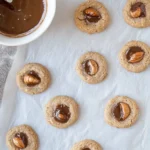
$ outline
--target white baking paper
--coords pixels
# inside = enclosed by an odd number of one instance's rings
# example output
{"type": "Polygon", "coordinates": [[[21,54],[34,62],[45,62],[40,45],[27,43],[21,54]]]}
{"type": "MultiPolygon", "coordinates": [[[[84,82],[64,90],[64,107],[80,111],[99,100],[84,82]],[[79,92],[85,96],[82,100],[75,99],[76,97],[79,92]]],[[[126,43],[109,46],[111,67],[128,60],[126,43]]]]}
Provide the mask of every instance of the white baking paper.
{"type": "Polygon", "coordinates": [[[75,26],[73,18],[75,10],[79,4],[83,2],[83,0],[57,0],[57,10],[53,22],[45,34],[35,41],[24,47],[18,47],[19,51],[18,58],[22,55],[22,59],[16,58],[7,80],[1,107],[0,122],[0,150],[7,150],[5,142],[5,136],[7,131],[14,126],[22,124],[27,124],[32,126],[36,131],[39,136],[40,144],[40,150],[70,150],[74,143],[84,139],[93,139],[100,143],[104,150],[149,150],[150,148],[150,101],[150,68],[143,72],[137,74],[129,72],[120,66],[118,59],[118,53],[127,42],[133,40],[140,40],[150,45],[149,34],[150,36],[150,29],[135,29],[125,23],[123,18],[122,11],[126,0],[101,0],[109,11],[111,18],[111,23],[107,30],[101,33],[90,35],[82,32],[75,26]],[[80,117],[76,124],[66,129],[57,129],[46,123],[43,111],[44,105],[52,98],[57,95],[67,95],[72,97],[77,101],[80,106],[80,117]],[[140,116],[135,125],[127,129],[118,129],[110,126],[104,122],[104,109],[107,102],[116,95],[123,95],[128,96],[136,100],[140,108],[140,116]],[[15,79],[15,74],[22,66],[29,62],[37,62],[46,66],[52,74],[52,83],[49,89],[45,92],[41,94],[32,96],[24,93],[17,89],[15,79]],[[90,85],[82,81],[77,74],[75,70],[75,66],[78,59],[81,55],[89,51],[96,51],[104,55],[108,62],[109,70],[109,74],[105,81],[99,84],[94,85],[90,85]]]}

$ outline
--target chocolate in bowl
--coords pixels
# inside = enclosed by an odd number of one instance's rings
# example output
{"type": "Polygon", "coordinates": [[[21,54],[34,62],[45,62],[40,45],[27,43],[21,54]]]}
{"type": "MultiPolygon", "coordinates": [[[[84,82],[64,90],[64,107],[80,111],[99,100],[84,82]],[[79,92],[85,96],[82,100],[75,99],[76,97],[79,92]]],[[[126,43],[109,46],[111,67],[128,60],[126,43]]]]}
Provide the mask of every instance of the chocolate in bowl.
{"type": "MultiPolygon", "coordinates": [[[[10,9],[8,6],[10,5],[2,5],[4,4],[0,3],[0,33],[6,36],[13,37],[20,37],[25,36],[31,33],[37,29],[43,21],[45,17],[47,9],[47,1],[45,0],[14,0],[9,4],[15,9],[10,9]]],[[[3,1],[5,0],[0,0],[3,1]]]]}

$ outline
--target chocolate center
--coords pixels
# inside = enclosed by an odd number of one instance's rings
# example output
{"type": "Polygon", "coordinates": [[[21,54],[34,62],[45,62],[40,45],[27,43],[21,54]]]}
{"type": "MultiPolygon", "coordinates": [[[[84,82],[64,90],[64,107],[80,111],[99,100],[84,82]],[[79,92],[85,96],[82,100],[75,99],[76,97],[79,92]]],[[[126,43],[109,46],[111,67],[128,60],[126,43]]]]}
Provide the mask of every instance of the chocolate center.
{"type": "Polygon", "coordinates": [[[69,120],[71,115],[70,112],[69,107],[63,104],[59,105],[58,105],[55,110],[54,112],[54,116],[55,120],[61,123],[65,123],[69,121],[67,120],[69,120]]]}
{"type": "Polygon", "coordinates": [[[0,0],[0,32],[9,36],[16,36],[20,34],[25,33],[30,30],[34,28],[40,21],[45,10],[44,9],[44,1],[46,0],[14,0],[10,3],[9,3],[4,0],[0,0]]]}
{"type": "Polygon", "coordinates": [[[137,63],[141,61],[144,57],[145,53],[142,48],[137,46],[132,46],[134,47],[131,47],[127,50],[126,55],[126,57],[129,63],[137,63]]]}
{"type": "Polygon", "coordinates": [[[85,73],[91,76],[95,75],[98,71],[99,67],[96,61],[91,59],[89,60],[87,60],[82,63],[82,67],[85,73]]]}
{"type": "Polygon", "coordinates": [[[135,14],[136,19],[138,17],[146,17],[146,13],[145,4],[142,3],[142,2],[138,2],[134,4],[131,6],[131,12],[137,12],[137,14],[135,14]]]}
{"type": "Polygon", "coordinates": [[[28,144],[28,140],[26,134],[25,134],[22,132],[18,133],[16,133],[13,139],[14,145],[18,148],[22,149],[26,148],[28,144]]]}
{"type": "Polygon", "coordinates": [[[113,108],[112,112],[114,117],[119,121],[123,121],[129,117],[127,116],[129,116],[131,111],[129,105],[127,103],[121,102],[117,104],[113,107],[113,108]]]}
{"type": "Polygon", "coordinates": [[[84,148],[81,150],[91,150],[88,148],[84,148]]]}
{"type": "Polygon", "coordinates": [[[85,15],[85,20],[88,22],[93,23],[97,23],[102,17],[98,10],[97,10],[94,8],[90,7],[86,9],[83,11],[84,17],[85,15]]]}

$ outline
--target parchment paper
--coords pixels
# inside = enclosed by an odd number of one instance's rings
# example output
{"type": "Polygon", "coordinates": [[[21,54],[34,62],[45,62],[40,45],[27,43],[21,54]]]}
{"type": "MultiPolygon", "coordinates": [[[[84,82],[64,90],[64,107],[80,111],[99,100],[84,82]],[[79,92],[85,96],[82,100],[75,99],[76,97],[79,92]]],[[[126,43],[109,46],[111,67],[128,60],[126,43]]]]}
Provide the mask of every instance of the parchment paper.
{"type": "Polygon", "coordinates": [[[150,150],[150,120],[149,122],[150,114],[149,108],[150,106],[150,78],[149,76],[150,68],[141,73],[137,74],[129,72],[120,66],[118,59],[118,53],[123,46],[129,41],[134,40],[140,40],[150,45],[149,37],[150,33],[150,29],[135,29],[126,24],[123,19],[122,12],[126,0],[101,0],[105,5],[109,11],[112,19],[110,26],[107,30],[99,34],[89,35],[78,30],[75,25],[73,20],[75,8],[84,0],[57,0],[57,11],[53,23],[42,37],[25,47],[19,47],[20,50],[15,62],[9,75],[7,81],[1,108],[0,119],[0,150],[7,150],[5,142],[5,135],[8,130],[14,126],[22,124],[27,124],[32,126],[36,131],[39,136],[40,144],[40,150],[70,150],[74,143],[84,139],[93,139],[99,142],[102,146],[104,150],[150,150]],[[67,95],[72,97],[80,104],[80,117],[77,123],[66,129],[57,129],[47,124],[44,117],[43,109],[45,104],[56,95],[67,95]],[[104,109],[107,102],[116,95],[126,95],[136,100],[140,108],[140,117],[136,124],[130,128],[126,129],[118,129],[107,125],[104,121],[104,109]],[[29,62],[37,62],[46,66],[50,71],[52,75],[52,83],[49,89],[42,94],[31,96],[24,93],[17,89],[15,81],[15,74],[22,66],[29,62]],[[81,80],[75,71],[75,64],[79,57],[87,51],[96,51],[104,55],[108,61],[109,69],[109,74],[105,81],[96,85],[89,85],[81,80]]]}

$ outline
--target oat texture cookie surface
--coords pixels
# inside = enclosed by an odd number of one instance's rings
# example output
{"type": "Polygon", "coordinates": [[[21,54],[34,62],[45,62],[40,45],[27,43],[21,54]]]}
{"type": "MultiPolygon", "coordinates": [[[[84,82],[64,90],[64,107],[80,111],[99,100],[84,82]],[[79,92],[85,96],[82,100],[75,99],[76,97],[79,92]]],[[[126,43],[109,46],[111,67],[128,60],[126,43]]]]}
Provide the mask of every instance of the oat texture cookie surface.
{"type": "Polygon", "coordinates": [[[150,50],[149,46],[142,42],[138,41],[130,41],[132,42],[128,42],[122,49],[119,54],[119,56],[120,62],[123,67],[129,71],[139,73],[137,72],[141,72],[143,71],[149,66],[150,62],[150,50]]]}
{"type": "Polygon", "coordinates": [[[87,139],[82,141],[81,141],[77,143],[73,146],[71,150],[102,150],[101,146],[100,145],[100,144],[93,140],[87,139]]]}
{"type": "Polygon", "coordinates": [[[20,149],[29,150],[38,150],[39,144],[38,137],[34,130],[29,126],[27,125],[19,125],[21,126],[17,126],[9,130],[6,137],[6,143],[9,149],[10,150],[22,150],[20,149]]]}
{"type": "Polygon", "coordinates": [[[105,58],[100,54],[96,52],[88,52],[83,55],[79,59],[76,65],[76,70],[79,75],[81,78],[81,79],[90,84],[95,84],[100,82],[104,80],[107,75],[107,63],[105,58]]]}
{"type": "Polygon", "coordinates": [[[131,126],[137,121],[139,113],[139,109],[135,101],[132,99],[128,97],[124,96],[117,96],[115,97],[109,101],[105,109],[105,114],[104,112],[105,121],[110,125],[119,128],[127,128],[131,126]]]}
{"type": "Polygon", "coordinates": [[[127,2],[124,8],[123,12],[125,21],[130,25],[134,27],[139,28],[149,27],[150,25],[150,0],[127,0],[127,2]]]}
{"type": "Polygon", "coordinates": [[[78,118],[79,114],[79,110],[78,105],[73,98],[66,96],[56,96],[46,104],[45,109],[45,116],[48,123],[55,127],[60,128],[66,128],[70,126],[76,122],[78,118]]]}
{"type": "Polygon", "coordinates": [[[37,63],[28,63],[30,64],[26,64],[23,68],[23,69],[19,71],[16,78],[18,87],[23,91],[26,93],[31,94],[38,94],[45,91],[48,87],[49,87],[51,79],[50,78],[50,74],[48,70],[42,65],[37,63]]]}
{"type": "Polygon", "coordinates": [[[101,32],[106,29],[110,22],[110,19],[109,14],[107,10],[103,4],[95,0],[88,0],[80,5],[75,12],[75,18],[74,16],[76,26],[82,31],[91,34],[98,32],[101,32]]]}

